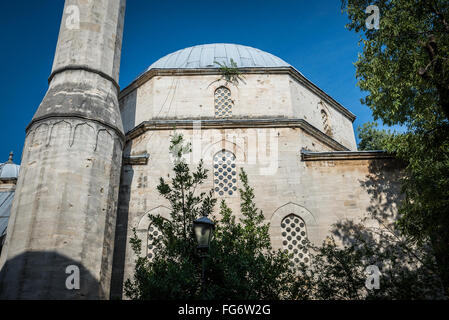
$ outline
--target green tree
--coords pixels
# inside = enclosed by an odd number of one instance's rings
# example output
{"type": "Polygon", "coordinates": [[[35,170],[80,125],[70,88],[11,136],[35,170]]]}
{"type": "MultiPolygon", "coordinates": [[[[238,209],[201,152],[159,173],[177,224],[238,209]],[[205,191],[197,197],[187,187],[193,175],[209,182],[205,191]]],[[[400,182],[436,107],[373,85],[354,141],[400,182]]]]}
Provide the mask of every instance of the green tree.
{"type": "Polygon", "coordinates": [[[398,0],[394,1],[380,0],[342,0],[342,7],[347,13],[350,21],[347,27],[359,33],[362,50],[355,65],[358,84],[368,94],[362,101],[372,110],[375,121],[379,119],[386,125],[403,125],[407,131],[402,134],[395,134],[386,140],[385,149],[404,161],[407,165],[402,183],[402,191],[405,196],[400,208],[398,224],[403,232],[418,244],[429,241],[434,251],[440,275],[443,280],[446,295],[449,295],[449,126],[449,2],[442,0],[398,0]],[[369,5],[377,5],[380,12],[380,29],[367,29],[365,24],[368,14],[364,12],[369,5]]]}
{"type": "Polygon", "coordinates": [[[445,287],[446,295],[449,296],[449,138],[449,127],[442,127],[437,130],[429,131],[417,130],[392,137],[386,149],[395,153],[398,158],[403,159],[408,163],[406,173],[401,181],[404,198],[399,208],[399,215],[398,224],[402,231],[418,243],[424,243],[430,241],[436,256],[441,276],[445,287]]]}
{"type": "Polygon", "coordinates": [[[398,0],[394,1],[382,0],[342,0],[342,6],[349,16],[350,22],[347,26],[350,30],[361,32],[361,42],[363,46],[363,51],[356,62],[358,85],[369,94],[362,101],[372,109],[375,119],[381,118],[387,125],[414,123],[422,118],[427,119],[435,117],[439,121],[449,118],[449,5],[446,0],[398,0]],[[364,12],[369,5],[377,5],[380,11],[380,25],[378,29],[366,29],[366,19],[369,15],[364,12]]]}
{"type": "Polygon", "coordinates": [[[392,135],[389,131],[385,130],[381,130],[377,129],[377,122],[368,122],[357,128],[359,140],[358,149],[361,150],[385,150],[388,139],[392,135]]]}
{"type": "Polygon", "coordinates": [[[289,266],[289,258],[284,252],[272,250],[268,231],[269,225],[265,223],[263,213],[254,205],[254,190],[249,186],[247,174],[242,170],[239,177],[243,187],[239,190],[241,201],[241,221],[237,221],[230,208],[222,200],[218,217],[213,216],[213,210],[217,200],[213,198],[212,190],[208,193],[198,192],[198,188],[207,178],[207,171],[200,162],[195,172],[191,173],[189,167],[182,156],[190,151],[190,146],[184,144],[182,136],[177,134],[172,137],[170,151],[174,159],[174,175],[169,183],[161,178],[157,189],[161,195],[169,201],[171,207],[170,222],[160,216],[149,215],[151,223],[161,231],[163,237],[155,241],[155,253],[152,261],[141,256],[142,244],[136,235],[131,240],[132,247],[137,256],[133,278],[125,281],[125,294],[132,299],[278,299],[288,297],[289,284],[293,282],[293,273],[289,266]],[[202,216],[210,216],[216,226],[215,236],[211,243],[210,254],[205,260],[206,292],[201,291],[201,260],[196,251],[196,240],[193,234],[192,221],[202,216]]]}

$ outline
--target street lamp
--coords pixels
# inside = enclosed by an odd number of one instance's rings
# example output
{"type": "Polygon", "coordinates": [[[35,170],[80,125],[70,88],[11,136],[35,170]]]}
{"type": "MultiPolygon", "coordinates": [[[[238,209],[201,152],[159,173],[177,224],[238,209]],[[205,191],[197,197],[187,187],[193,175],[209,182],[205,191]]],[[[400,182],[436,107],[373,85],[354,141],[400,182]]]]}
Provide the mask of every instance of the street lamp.
{"type": "Polygon", "coordinates": [[[208,254],[209,249],[211,240],[213,235],[213,230],[216,228],[213,222],[205,216],[193,221],[193,229],[198,243],[197,248],[200,256],[202,260],[202,276],[201,281],[203,297],[204,297],[205,283],[205,258],[208,254]]]}

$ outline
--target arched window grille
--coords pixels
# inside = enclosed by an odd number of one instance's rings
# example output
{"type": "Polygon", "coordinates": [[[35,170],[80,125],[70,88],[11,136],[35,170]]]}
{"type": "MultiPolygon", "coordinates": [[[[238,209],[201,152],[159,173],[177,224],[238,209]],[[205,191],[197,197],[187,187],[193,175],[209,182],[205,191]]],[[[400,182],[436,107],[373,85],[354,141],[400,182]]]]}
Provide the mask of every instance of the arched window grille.
{"type": "Polygon", "coordinates": [[[307,246],[307,236],[305,222],[301,218],[294,214],[290,214],[282,220],[281,224],[281,228],[283,244],[283,249],[292,255],[290,265],[292,267],[301,263],[307,264],[309,262],[309,258],[307,246]]]}
{"type": "Polygon", "coordinates": [[[321,115],[323,126],[324,132],[329,135],[332,133],[331,128],[329,122],[329,118],[327,113],[323,108],[321,111],[321,115]]]}
{"type": "Polygon", "coordinates": [[[221,86],[215,90],[215,96],[214,94],[215,102],[215,117],[218,118],[224,118],[231,117],[232,115],[232,110],[233,102],[231,98],[231,92],[227,87],[221,86]]]}
{"type": "Polygon", "coordinates": [[[148,230],[147,253],[147,257],[150,261],[154,258],[154,254],[157,241],[161,241],[162,239],[162,234],[160,230],[154,225],[150,225],[149,229],[148,230]]]}
{"type": "Polygon", "coordinates": [[[235,155],[231,152],[223,149],[223,150],[214,155],[214,189],[217,195],[222,196],[230,196],[234,195],[237,190],[237,171],[235,161],[236,160],[235,155]]]}

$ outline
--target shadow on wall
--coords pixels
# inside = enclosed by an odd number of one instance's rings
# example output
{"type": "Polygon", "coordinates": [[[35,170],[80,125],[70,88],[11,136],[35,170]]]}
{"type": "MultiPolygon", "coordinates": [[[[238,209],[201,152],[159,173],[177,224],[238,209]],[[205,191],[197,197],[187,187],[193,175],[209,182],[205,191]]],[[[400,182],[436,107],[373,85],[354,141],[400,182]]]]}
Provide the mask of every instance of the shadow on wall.
{"type": "Polygon", "coordinates": [[[378,160],[372,161],[369,167],[369,173],[364,180],[360,180],[360,185],[368,194],[370,198],[366,216],[358,222],[350,219],[339,221],[333,226],[332,233],[336,241],[341,242],[345,247],[342,251],[345,257],[349,257],[343,264],[342,270],[350,270],[351,276],[346,281],[357,282],[356,289],[346,295],[359,299],[367,297],[378,299],[444,299],[444,293],[442,283],[438,273],[433,252],[429,243],[424,243],[417,245],[402,233],[396,224],[398,216],[398,208],[403,198],[401,191],[401,177],[404,173],[405,164],[397,160],[378,160]],[[381,282],[379,290],[366,290],[365,285],[366,275],[364,270],[369,266],[376,266],[380,272],[381,282]]]}
{"type": "Polygon", "coordinates": [[[123,98],[120,98],[120,110],[125,134],[133,129],[140,123],[136,123],[136,118],[137,96],[137,90],[135,90],[123,98]]]}
{"type": "Polygon", "coordinates": [[[124,277],[124,273],[126,257],[127,238],[129,207],[131,195],[131,186],[124,182],[124,177],[126,174],[126,181],[133,181],[134,171],[131,165],[124,165],[122,171],[119,193],[117,217],[115,236],[113,259],[112,273],[110,293],[110,299],[113,300],[122,299],[124,277]]]}
{"type": "Polygon", "coordinates": [[[81,264],[77,261],[73,260],[53,251],[39,251],[35,252],[26,252],[12,259],[8,260],[0,271],[0,300],[33,300],[37,299],[42,300],[67,300],[104,299],[104,295],[100,287],[99,281],[81,264]],[[72,288],[76,282],[74,278],[78,275],[71,266],[76,266],[79,271],[79,289],[67,289],[66,282],[72,288]]]}
{"type": "MultiPolygon", "coordinates": [[[[362,190],[366,191],[370,198],[369,206],[366,209],[367,214],[364,218],[363,223],[370,220],[381,221],[391,227],[397,217],[397,208],[402,200],[400,179],[405,167],[404,163],[395,159],[383,159],[371,161],[369,165],[369,171],[364,180],[359,180],[360,185],[362,190]]],[[[357,223],[349,219],[344,221],[339,221],[332,233],[346,245],[350,245],[354,240],[354,229],[357,223]]]]}
{"type": "Polygon", "coordinates": [[[399,205],[402,199],[401,190],[401,178],[404,173],[403,171],[405,168],[406,164],[400,161],[401,160],[392,160],[372,161],[369,166],[369,173],[364,181],[360,181],[361,186],[370,196],[370,204],[367,209],[368,213],[377,217],[384,219],[396,218],[397,210],[397,205],[399,205]]]}

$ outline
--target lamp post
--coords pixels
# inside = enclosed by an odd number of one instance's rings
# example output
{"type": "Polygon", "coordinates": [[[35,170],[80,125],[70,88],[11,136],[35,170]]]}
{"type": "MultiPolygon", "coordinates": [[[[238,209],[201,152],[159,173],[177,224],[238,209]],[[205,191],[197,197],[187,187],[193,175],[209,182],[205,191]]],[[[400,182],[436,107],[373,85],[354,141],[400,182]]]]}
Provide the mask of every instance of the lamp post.
{"type": "Polygon", "coordinates": [[[202,273],[201,282],[203,298],[204,298],[205,284],[205,257],[207,257],[209,251],[210,243],[215,227],[214,223],[209,219],[205,216],[193,221],[193,229],[198,243],[197,248],[200,256],[202,260],[202,273]]]}

